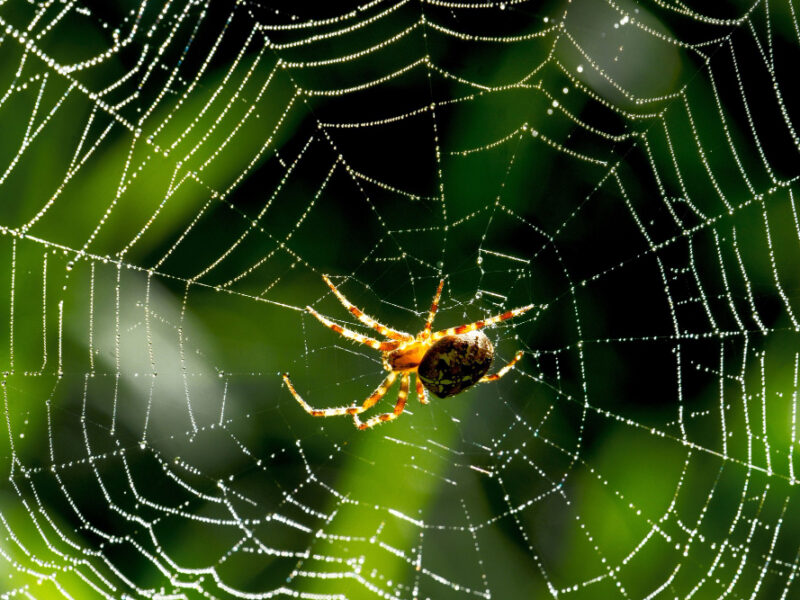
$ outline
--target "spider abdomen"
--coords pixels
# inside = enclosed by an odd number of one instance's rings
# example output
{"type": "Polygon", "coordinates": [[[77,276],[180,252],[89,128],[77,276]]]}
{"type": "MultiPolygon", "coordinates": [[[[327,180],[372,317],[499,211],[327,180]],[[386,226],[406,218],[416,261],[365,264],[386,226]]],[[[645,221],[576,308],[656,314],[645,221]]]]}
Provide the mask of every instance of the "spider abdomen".
{"type": "Polygon", "coordinates": [[[417,369],[418,375],[423,384],[431,393],[440,398],[454,395],[475,384],[486,374],[493,360],[494,349],[488,337],[482,331],[474,331],[466,333],[445,336],[432,344],[423,357],[417,369]]]}

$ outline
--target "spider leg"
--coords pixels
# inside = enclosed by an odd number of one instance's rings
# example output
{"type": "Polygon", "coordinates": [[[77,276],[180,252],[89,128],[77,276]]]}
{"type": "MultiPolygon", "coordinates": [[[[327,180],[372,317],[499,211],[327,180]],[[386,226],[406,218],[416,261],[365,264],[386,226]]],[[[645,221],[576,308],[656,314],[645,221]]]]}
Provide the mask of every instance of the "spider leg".
{"type": "Polygon", "coordinates": [[[415,379],[416,388],[416,392],[420,403],[423,404],[428,404],[429,402],[427,395],[427,391],[424,387],[420,378],[418,374],[415,379]]]}
{"type": "Polygon", "coordinates": [[[513,318],[522,314],[533,308],[535,305],[531,304],[529,305],[510,310],[490,318],[438,331],[432,334],[432,340],[435,341],[449,335],[456,335],[484,328],[508,319],[513,318]]]}
{"type": "Polygon", "coordinates": [[[283,373],[283,379],[289,391],[306,412],[312,416],[319,417],[324,417],[348,415],[355,415],[368,409],[376,403],[383,397],[394,382],[397,376],[397,372],[390,372],[384,380],[367,400],[359,407],[354,405],[347,407],[338,407],[323,409],[318,409],[311,406],[298,394],[290,380],[287,373],[283,373]]]}
{"type": "Polygon", "coordinates": [[[379,332],[383,336],[393,339],[407,341],[414,338],[410,334],[393,330],[385,326],[372,318],[351,303],[336,287],[326,275],[322,275],[323,279],[346,309],[363,323],[379,332]]]}
{"type": "Polygon", "coordinates": [[[479,383],[492,382],[498,380],[511,370],[514,366],[520,359],[524,353],[522,351],[518,351],[512,360],[498,371],[497,373],[489,375],[484,376],[478,381],[479,383]]]}
{"type": "MultiPolygon", "coordinates": [[[[370,418],[363,422],[358,418],[357,413],[353,413],[355,425],[361,430],[373,427],[377,425],[397,418],[403,411],[408,397],[410,376],[408,373],[403,373],[401,377],[401,386],[396,404],[393,411],[394,412],[381,414],[370,418]]],[[[396,375],[396,371],[389,374],[396,375]]]]}
{"type": "Polygon", "coordinates": [[[382,342],[368,337],[344,328],[319,313],[308,305],[305,309],[318,319],[322,324],[343,336],[356,342],[364,344],[376,350],[385,351],[395,350],[401,343],[399,340],[388,342],[382,342]]]}
{"type": "Polygon", "coordinates": [[[393,384],[398,374],[398,371],[391,371],[371,396],[363,403],[361,407],[356,410],[351,410],[348,414],[356,415],[367,410],[376,404],[387,392],[393,384]]]}
{"type": "Polygon", "coordinates": [[[444,279],[441,279],[431,305],[422,335],[422,339],[427,339],[431,334],[432,323],[439,306],[439,302],[444,283],[444,279]]]}

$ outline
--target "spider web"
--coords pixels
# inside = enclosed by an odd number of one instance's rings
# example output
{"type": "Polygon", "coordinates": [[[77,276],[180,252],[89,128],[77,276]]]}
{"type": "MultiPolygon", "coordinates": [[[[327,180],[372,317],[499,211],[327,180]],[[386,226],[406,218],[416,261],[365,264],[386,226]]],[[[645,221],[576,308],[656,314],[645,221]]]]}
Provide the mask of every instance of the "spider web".
{"type": "Polygon", "coordinates": [[[800,538],[797,504],[798,286],[797,134],[794,93],[800,8],[793,0],[717,3],[605,1],[372,1],[365,4],[179,0],[100,2],[6,0],[0,3],[0,277],[3,282],[3,482],[0,488],[0,598],[782,598],[797,598],[800,538]],[[398,421],[360,433],[348,418],[312,419],[280,383],[286,370],[313,406],[346,406],[367,397],[384,375],[378,353],[345,341],[308,315],[306,305],[366,334],[329,292],[320,275],[328,274],[353,303],[390,326],[417,333],[440,277],[447,281],[436,325],[445,328],[532,303],[536,309],[486,331],[497,348],[495,369],[523,349],[522,362],[500,381],[421,407],[414,397],[398,421]]]}

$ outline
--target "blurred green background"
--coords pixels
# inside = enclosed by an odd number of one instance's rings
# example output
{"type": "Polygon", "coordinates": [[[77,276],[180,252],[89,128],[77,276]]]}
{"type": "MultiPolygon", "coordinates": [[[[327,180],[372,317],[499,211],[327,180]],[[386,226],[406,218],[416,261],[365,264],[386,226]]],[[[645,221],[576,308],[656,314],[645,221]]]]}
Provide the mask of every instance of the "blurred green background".
{"type": "MultiPolygon", "coordinates": [[[[78,2],[9,0],[0,5],[0,312],[4,433],[0,434],[0,598],[463,598],[795,598],[800,544],[795,471],[798,371],[797,99],[792,94],[799,31],[793,3],[756,3],[570,2],[78,2]],[[436,326],[455,326],[533,302],[535,310],[487,331],[498,353],[494,370],[522,349],[523,361],[502,380],[423,407],[412,397],[401,419],[362,433],[346,418],[315,419],[304,413],[282,384],[280,374],[289,371],[299,392],[315,407],[343,406],[366,399],[384,375],[379,353],[346,341],[307,315],[307,305],[363,333],[321,280],[328,273],[352,302],[389,326],[419,332],[438,280],[447,281],[436,326]]],[[[375,409],[390,410],[396,390],[375,409]]]]}

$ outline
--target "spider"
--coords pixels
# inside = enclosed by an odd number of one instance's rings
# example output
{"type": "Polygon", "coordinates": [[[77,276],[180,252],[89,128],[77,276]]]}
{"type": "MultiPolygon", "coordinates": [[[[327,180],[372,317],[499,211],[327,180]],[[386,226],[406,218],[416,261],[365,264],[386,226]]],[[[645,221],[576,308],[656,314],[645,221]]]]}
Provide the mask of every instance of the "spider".
{"type": "Polygon", "coordinates": [[[315,417],[352,415],[357,428],[363,430],[394,419],[402,414],[408,397],[412,372],[416,374],[415,383],[417,396],[421,404],[428,404],[427,390],[440,398],[454,395],[477,383],[497,381],[513,368],[523,355],[522,351],[517,352],[513,359],[494,374],[486,375],[493,360],[494,350],[489,338],[479,330],[525,313],[535,305],[529,305],[514,309],[484,320],[432,332],[432,324],[439,305],[445,279],[439,281],[424,327],[416,336],[388,328],[354,306],[336,287],[327,276],[323,275],[324,280],[345,308],[364,324],[374,329],[390,341],[380,341],[341,327],[309,306],[305,309],[324,325],[346,338],[382,352],[383,366],[389,373],[374,392],[360,405],[320,409],[311,407],[296,391],[287,373],[283,373],[283,379],[289,391],[307,413],[315,417]],[[401,383],[394,411],[360,421],[359,415],[373,406],[386,395],[399,375],[401,383]]]}

